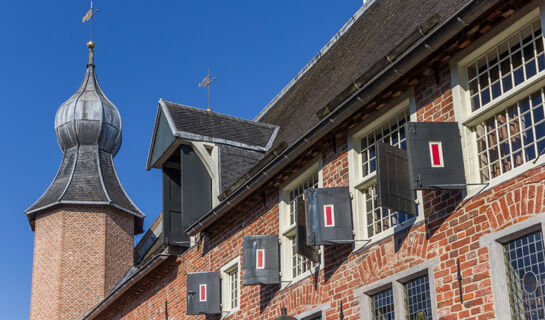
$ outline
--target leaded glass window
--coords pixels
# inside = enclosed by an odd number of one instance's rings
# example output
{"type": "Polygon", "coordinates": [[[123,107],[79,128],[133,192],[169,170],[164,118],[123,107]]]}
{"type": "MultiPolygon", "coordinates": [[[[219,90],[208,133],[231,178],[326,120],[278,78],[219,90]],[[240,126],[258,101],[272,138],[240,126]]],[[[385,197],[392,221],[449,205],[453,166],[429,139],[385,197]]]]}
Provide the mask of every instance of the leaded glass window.
{"type": "Polygon", "coordinates": [[[318,188],[318,174],[317,172],[306,180],[298,185],[289,192],[289,222],[292,226],[295,222],[296,199],[300,195],[304,193],[304,191],[310,188],[318,188]]]}
{"type": "Polygon", "coordinates": [[[289,238],[291,245],[291,257],[292,277],[294,278],[298,276],[311,269],[315,264],[314,262],[298,254],[296,248],[296,242],[295,235],[289,238]]]}
{"type": "Polygon", "coordinates": [[[539,19],[525,26],[519,31],[512,35],[506,40],[476,59],[467,66],[468,85],[471,101],[472,111],[478,110],[509,91],[515,87],[523,83],[545,69],[545,63],[542,32],[539,19]]]}
{"type": "Polygon", "coordinates": [[[413,216],[383,207],[379,207],[377,204],[377,200],[376,185],[373,185],[363,190],[363,198],[366,216],[368,237],[371,237],[384,231],[385,231],[410,219],[413,216]]]}
{"type": "Polygon", "coordinates": [[[545,319],[544,295],[545,285],[545,255],[543,247],[542,231],[539,231],[509,242],[504,245],[504,249],[507,278],[507,284],[509,293],[512,319],[545,319]]]}
{"type": "Polygon", "coordinates": [[[407,319],[412,320],[432,320],[431,305],[431,299],[428,274],[424,276],[419,277],[410,281],[405,284],[405,302],[407,319]]]}
{"type": "Polygon", "coordinates": [[[238,307],[238,298],[239,300],[238,293],[238,289],[239,284],[238,279],[238,268],[236,268],[228,274],[229,276],[229,281],[230,299],[231,309],[238,307]]]}
{"type": "Polygon", "coordinates": [[[481,180],[485,182],[530,161],[534,160],[545,147],[545,120],[543,103],[544,99],[544,87],[482,122],[475,127],[479,155],[478,153],[481,180]]]}
{"type": "Polygon", "coordinates": [[[390,287],[390,289],[385,290],[373,295],[371,301],[373,313],[373,320],[395,320],[394,306],[393,291],[390,287]]]}

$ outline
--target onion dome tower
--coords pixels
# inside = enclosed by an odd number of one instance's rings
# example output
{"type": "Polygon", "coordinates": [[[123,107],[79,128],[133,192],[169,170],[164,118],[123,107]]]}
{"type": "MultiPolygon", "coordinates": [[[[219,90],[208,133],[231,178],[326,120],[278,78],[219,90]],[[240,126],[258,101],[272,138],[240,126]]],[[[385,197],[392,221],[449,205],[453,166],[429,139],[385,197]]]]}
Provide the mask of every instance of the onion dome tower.
{"type": "Polygon", "coordinates": [[[113,103],[105,96],[98,83],[94,63],[94,42],[89,41],[89,59],[83,82],[75,94],[60,106],[55,117],[55,129],[59,145],[64,155],[59,171],[51,184],[39,200],[26,211],[31,228],[35,233],[33,276],[31,306],[31,319],[73,319],[101,300],[123,276],[133,263],[134,234],[142,232],[144,214],[138,209],[125,192],[115,171],[113,160],[121,145],[121,120],[119,112],[113,103]]]}

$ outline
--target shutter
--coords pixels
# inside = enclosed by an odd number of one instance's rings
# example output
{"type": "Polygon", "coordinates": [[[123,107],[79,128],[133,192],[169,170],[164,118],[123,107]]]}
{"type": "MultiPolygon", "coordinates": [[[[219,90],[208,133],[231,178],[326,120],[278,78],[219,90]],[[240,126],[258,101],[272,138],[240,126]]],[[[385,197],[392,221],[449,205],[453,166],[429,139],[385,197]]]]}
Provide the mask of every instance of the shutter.
{"type": "Polygon", "coordinates": [[[309,220],[306,218],[305,211],[305,201],[302,194],[296,200],[296,209],[295,213],[296,229],[295,242],[296,240],[296,253],[314,262],[318,262],[318,249],[314,247],[307,245],[308,243],[313,244],[313,233],[307,233],[308,231],[312,231],[311,227],[307,224],[309,220]]]}
{"type": "Polygon", "coordinates": [[[191,146],[186,145],[182,145],[180,150],[182,176],[182,223],[185,229],[192,225],[211,209],[212,205],[212,181],[205,166],[191,146]]]}
{"type": "Polygon", "coordinates": [[[314,245],[327,245],[335,243],[344,243],[353,241],[353,231],[352,212],[350,195],[348,187],[335,187],[331,188],[316,188],[310,189],[305,192],[306,206],[306,216],[307,244],[314,245]]]}
{"type": "Polygon", "coordinates": [[[259,235],[255,236],[245,236],[243,239],[243,256],[242,267],[243,271],[242,282],[243,285],[270,284],[276,284],[280,283],[279,245],[279,240],[277,235],[259,235]]]}
{"type": "Polygon", "coordinates": [[[408,160],[411,186],[412,190],[426,190],[439,188],[444,189],[466,189],[465,174],[460,135],[458,124],[455,122],[409,122],[406,127],[408,160]]]}
{"type": "Polygon", "coordinates": [[[219,272],[201,272],[197,273],[187,273],[187,315],[210,314],[217,314],[221,313],[220,303],[221,291],[220,275],[219,272]]]}
{"type": "Polygon", "coordinates": [[[377,195],[377,206],[384,207],[397,211],[413,215],[416,215],[416,208],[414,191],[411,190],[408,161],[407,156],[407,151],[401,149],[382,142],[377,141],[375,149],[377,154],[376,157],[377,167],[376,171],[377,181],[376,189],[377,195]]]}
{"type": "Polygon", "coordinates": [[[182,225],[181,202],[181,187],[180,183],[181,179],[181,173],[180,169],[167,167],[163,167],[163,240],[165,244],[183,246],[189,246],[189,237],[182,225]]]}

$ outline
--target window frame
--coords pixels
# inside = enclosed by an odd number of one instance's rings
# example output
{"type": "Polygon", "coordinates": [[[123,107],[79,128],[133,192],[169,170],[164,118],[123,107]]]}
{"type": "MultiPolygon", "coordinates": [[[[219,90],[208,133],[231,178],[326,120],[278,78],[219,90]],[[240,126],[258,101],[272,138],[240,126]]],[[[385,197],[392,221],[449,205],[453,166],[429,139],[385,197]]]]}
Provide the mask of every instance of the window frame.
{"type": "MultiPolygon", "coordinates": [[[[281,277],[283,281],[290,281],[282,283],[282,288],[286,287],[307,277],[311,274],[314,268],[307,270],[294,278],[292,275],[292,241],[290,237],[294,236],[296,224],[289,224],[290,218],[290,208],[289,201],[290,191],[301,183],[308,179],[313,175],[317,173],[318,177],[318,187],[323,188],[322,154],[319,154],[293,176],[285,182],[279,188],[279,221],[280,253],[281,277]]],[[[319,253],[319,262],[318,267],[321,268],[323,264],[322,255],[319,253]]],[[[320,252],[322,251],[320,246],[320,252]]]]}
{"type": "Polygon", "coordinates": [[[363,176],[362,170],[361,139],[376,129],[390,119],[408,109],[410,121],[417,121],[416,114],[416,105],[414,97],[414,90],[412,87],[408,92],[395,99],[390,103],[384,107],[382,111],[376,113],[349,131],[348,135],[349,187],[350,191],[353,196],[352,203],[355,239],[364,239],[371,240],[367,243],[359,241],[355,243],[355,250],[372,245],[377,242],[392,235],[397,232],[404,230],[424,220],[422,192],[416,191],[417,196],[418,212],[417,216],[408,219],[400,224],[369,237],[367,227],[367,215],[363,213],[364,207],[363,203],[364,197],[362,190],[372,186],[376,184],[376,172],[363,176]]]}
{"type": "Polygon", "coordinates": [[[434,320],[438,320],[435,280],[433,270],[440,265],[439,257],[437,257],[410,268],[409,268],[365,286],[354,290],[354,295],[360,298],[360,315],[361,319],[373,319],[373,315],[372,298],[375,294],[391,288],[393,291],[394,307],[395,319],[405,319],[407,315],[407,311],[405,307],[405,284],[410,281],[425,275],[427,275],[429,280],[429,284],[432,318],[434,320]]]}
{"type": "Polygon", "coordinates": [[[511,308],[509,295],[507,282],[507,274],[504,255],[504,244],[521,237],[528,235],[540,230],[545,238],[545,214],[542,213],[519,223],[507,227],[499,231],[485,235],[480,240],[480,247],[488,247],[489,255],[491,277],[492,279],[492,289],[497,320],[511,320],[511,308]]]}
{"type": "MultiPolygon", "coordinates": [[[[475,111],[471,110],[470,94],[468,86],[466,66],[472,61],[481,56],[504,41],[530,23],[537,19],[541,22],[542,36],[545,36],[545,3],[534,1],[495,27],[494,30],[485,35],[469,46],[456,54],[451,61],[451,71],[452,93],[455,119],[459,125],[462,138],[462,146],[464,157],[466,179],[467,183],[481,183],[477,141],[475,126],[514,104],[518,101],[545,86],[545,70],[537,73],[530,79],[514,87],[506,93],[490,101],[486,106],[482,106],[475,111]]],[[[482,185],[467,186],[467,197],[473,197],[476,193],[488,190],[544,163],[545,159],[543,154],[536,163],[528,161],[496,177],[490,179],[482,185]]]]}
{"type": "Polygon", "coordinates": [[[221,277],[221,286],[222,308],[222,318],[232,314],[240,310],[241,294],[241,262],[240,255],[223,266],[220,271],[221,277]],[[236,307],[232,308],[231,303],[231,287],[230,276],[233,272],[237,272],[237,288],[238,302],[236,307]]]}
{"type": "Polygon", "coordinates": [[[320,316],[322,320],[326,320],[326,311],[331,308],[330,303],[326,303],[318,306],[310,310],[300,313],[295,317],[299,320],[310,320],[315,319],[315,318],[320,316]]]}

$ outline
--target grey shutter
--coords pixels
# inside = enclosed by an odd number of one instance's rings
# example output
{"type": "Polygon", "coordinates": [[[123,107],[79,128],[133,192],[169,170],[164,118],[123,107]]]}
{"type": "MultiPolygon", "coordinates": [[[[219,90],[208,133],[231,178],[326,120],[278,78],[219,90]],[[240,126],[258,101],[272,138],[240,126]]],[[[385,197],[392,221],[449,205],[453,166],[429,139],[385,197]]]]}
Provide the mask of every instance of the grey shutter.
{"type": "Polygon", "coordinates": [[[181,174],[180,170],[175,168],[163,167],[163,240],[165,244],[184,246],[189,246],[189,237],[182,225],[181,202],[181,174]]]}
{"type": "Polygon", "coordinates": [[[376,157],[377,167],[376,171],[377,181],[376,189],[377,195],[377,206],[384,207],[397,211],[413,215],[416,215],[416,208],[414,191],[411,190],[407,155],[407,151],[398,148],[382,142],[376,141],[376,157]]]}
{"type": "Polygon", "coordinates": [[[201,272],[197,273],[187,273],[187,315],[210,314],[217,314],[221,313],[220,302],[221,304],[221,289],[220,276],[219,272],[201,272]],[[201,286],[206,286],[206,296],[204,300],[201,300],[201,286]]]}
{"type": "Polygon", "coordinates": [[[182,223],[185,229],[192,225],[211,209],[212,203],[212,181],[206,168],[191,146],[186,145],[182,145],[180,149],[182,175],[182,223]]]}
{"type": "Polygon", "coordinates": [[[280,283],[279,245],[279,240],[277,235],[259,235],[255,236],[245,236],[243,239],[243,256],[242,267],[243,271],[242,282],[243,285],[270,284],[276,284],[280,283]],[[263,250],[264,258],[264,265],[262,269],[257,267],[257,254],[258,250],[263,250]]]}
{"type": "Polygon", "coordinates": [[[305,214],[305,201],[302,194],[296,200],[295,220],[296,224],[296,233],[295,237],[296,245],[296,253],[314,262],[318,262],[318,249],[314,247],[307,245],[307,243],[313,243],[308,241],[309,236],[306,232],[310,229],[307,224],[308,220],[305,214]]]}
{"type": "Polygon", "coordinates": [[[439,188],[444,189],[466,189],[465,174],[460,135],[457,122],[408,122],[406,126],[408,160],[410,171],[410,176],[411,186],[413,190],[426,190],[439,188]],[[441,165],[435,167],[432,165],[433,157],[431,150],[434,143],[439,143],[441,147],[439,154],[441,159],[441,165]]]}
{"type": "Polygon", "coordinates": [[[348,187],[335,187],[331,188],[311,188],[305,192],[306,208],[306,219],[307,239],[306,243],[309,245],[326,245],[336,243],[345,243],[353,241],[353,231],[352,212],[350,195],[348,187]]]}

